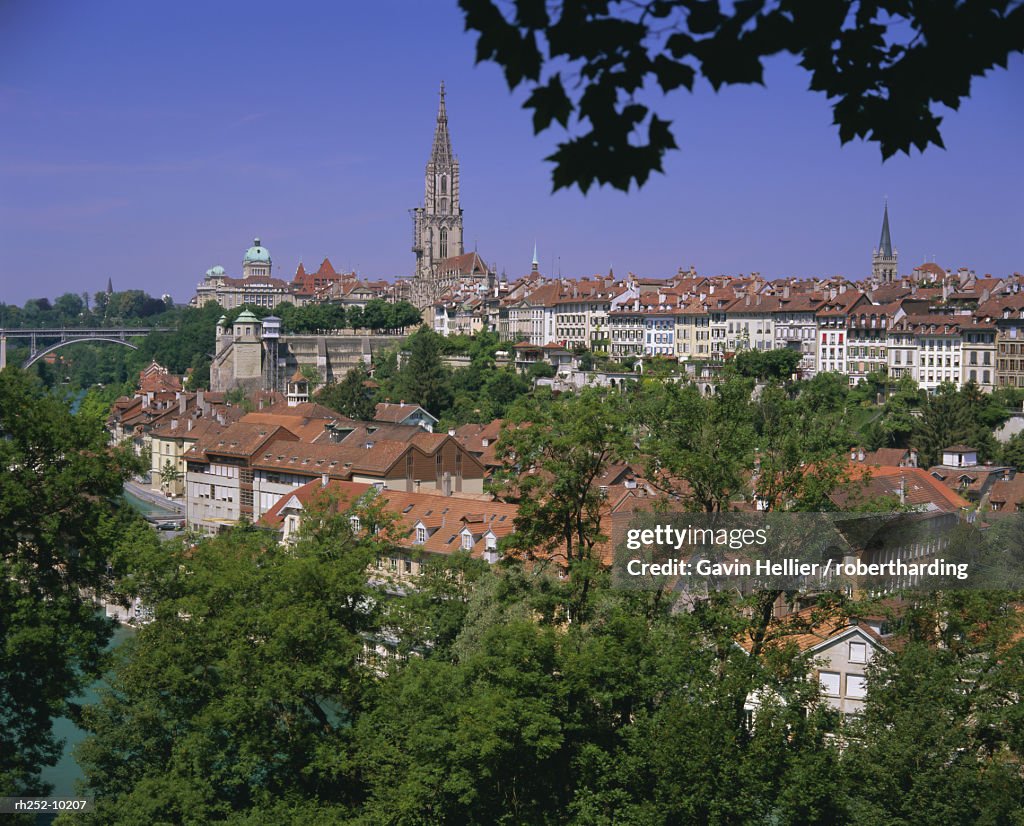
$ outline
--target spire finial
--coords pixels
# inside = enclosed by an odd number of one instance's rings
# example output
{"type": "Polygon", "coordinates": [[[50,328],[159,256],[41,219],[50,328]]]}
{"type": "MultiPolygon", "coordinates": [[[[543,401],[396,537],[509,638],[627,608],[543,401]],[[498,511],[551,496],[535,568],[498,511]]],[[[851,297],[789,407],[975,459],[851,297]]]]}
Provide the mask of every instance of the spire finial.
{"type": "Polygon", "coordinates": [[[532,267],[533,271],[537,271],[539,266],[537,251],[537,245],[535,240],[533,251],[532,263],[532,267]]]}

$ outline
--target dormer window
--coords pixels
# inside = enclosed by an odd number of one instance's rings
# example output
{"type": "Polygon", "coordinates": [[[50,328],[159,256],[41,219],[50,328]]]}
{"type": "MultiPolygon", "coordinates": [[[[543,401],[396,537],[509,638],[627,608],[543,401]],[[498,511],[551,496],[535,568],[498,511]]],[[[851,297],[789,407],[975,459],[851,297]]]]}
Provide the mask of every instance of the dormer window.
{"type": "Polygon", "coordinates": [[[427,528],[422,525],[417,525],[415,531],[415,544],[419,544],[421,545],[426,543],[428,535],[427,528]]]}
{"type": "Polygon", "coordinates": [[[361,523],[359,517],[355,515],[349,517],[350,526],[353,533],[359,532],[361,528],[361,523]]]}
{"type": "Polygon", "coordinates": [[[485,549],[489,551],[495,551],[497,548],[497,537],[492,533],[488,533],[485,537],[485,549]]]}
{"type": "Polygon", "coordinates": [[[474,542],[472,533],[467,530],[462,533],[461,538],[461,546],[463,550],[471,550],[473,546],[474,542]]]}

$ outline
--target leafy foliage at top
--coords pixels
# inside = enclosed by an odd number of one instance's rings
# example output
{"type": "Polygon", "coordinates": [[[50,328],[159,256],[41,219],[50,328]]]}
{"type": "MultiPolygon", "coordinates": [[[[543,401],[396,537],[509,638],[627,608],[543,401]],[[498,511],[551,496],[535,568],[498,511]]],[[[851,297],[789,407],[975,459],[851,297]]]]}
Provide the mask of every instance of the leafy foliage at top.
{"type": "Polygon", "coordinates": [[[477,33],[477,61],[492,61],[502,68],[510,90],[523,85],[531,92],[523,107],[532,111],[534,132],[540,133],[555,123],[579,131],[552,154],[554,189],[577,186],[585,193],[594,182],[626,191],[633,182],[642,187],[652,172],[661,172],[665,152],[678,147],[672,125],[643,100],[658,90],[666,94],[681,88],[692,90],[699,77],[718,90],[724,85],[762,83],[764,59],[776,54],[792,54],[810,75],[810,90],[824,93],[832,103],[834,121],[843,144],[857,137],[878,143],[883,157],[942,143],[935,105],[956,109],[969,94],[971,81],[997,66],[1005,67],[1009,55],[1024,49],[1024,6],[1014,0],[930,0],[926,4],[895,0],[649,0],[514,0],[460,0],[467,30],[477,33]]]}

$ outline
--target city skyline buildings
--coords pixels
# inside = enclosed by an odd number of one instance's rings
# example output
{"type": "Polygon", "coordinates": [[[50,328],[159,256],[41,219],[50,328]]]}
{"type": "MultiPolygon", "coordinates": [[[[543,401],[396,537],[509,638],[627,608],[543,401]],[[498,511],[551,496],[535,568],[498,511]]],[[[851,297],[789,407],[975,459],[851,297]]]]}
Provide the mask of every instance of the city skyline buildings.
{"type": "Polygon", "coordinates": [[[758,271],[767,278],[842,275],[855,280],[869,275],[883,202],[887,195],[903,273],[926,261],[1002,276],[1021,268],[1020,232],[1024,211],[1017,193],[1024,166],[1017,144],[1024,117],[1021,59],[975,83],[971,100],[942,123],[947,148],[881,162],[877,146],[857,143],[840,148],[825,98],[806,91],[807,75],[782,61],[768,64],[766,86],[667,97],[663,112],[674,119],[680,148],[642,191],[550,192],[550,166],[544,162],[560,135],[534,137],[520,95],[510,95],[495,66],[473,66],[475,46],[455,5],[383,2],[370,8],[315,5],[296,14],[271,5],[230,3],[165,10],[156,26],[146,11],[120,1],[87,8],[64,2],[0,10],[0,21],[12,39],[0,62],[0,115],[18,128],[0,131],[0,301],[22,304],[28,298],[102,289],[109,281],[186,301],[207,269],[222,264],[229,275],[241,276],[241,252],[257,234],[274,254],[274,277],[291,279],[300,260],[309,268],[328,255],[336,267],[371,278],[413,275],[408,208],[419,200],[436,117],[438,85],[445,80],[450,128],[460,165],[465,247],[513,278],[528,272],[535,241],[541,272],[574,277],[609,271],[663,277],[692,264],[704,275],[758,271]]]}

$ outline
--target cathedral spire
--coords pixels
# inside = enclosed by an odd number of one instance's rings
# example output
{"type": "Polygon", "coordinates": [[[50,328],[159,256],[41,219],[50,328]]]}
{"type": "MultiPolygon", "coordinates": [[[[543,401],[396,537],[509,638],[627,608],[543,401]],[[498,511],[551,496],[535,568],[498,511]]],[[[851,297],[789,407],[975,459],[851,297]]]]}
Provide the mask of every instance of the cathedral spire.
{"type": "Polygon", "coordinates": [[[445,86],[442,80],[440,87],[440,98],[431,157],[431,161],[437,165],[447,164],[451,162],[453,156],[448,126],[445,97],[445,86]]]}
{"type": "Polygon", "coordinates": [[[436,300],[458,275],[450,267],[441,272],[438,268],[441,262],[464,255],[462,208],[460,202],[459,161],[453,154],[448,127],[445,84],[441,82],[439,94],[439,104],[431,152],[425,168],[423,205],[413,210],[413,250],[416,256],[414,299],[417,306],[423,307],[436,300]]]}
{"type": "Polygon", "coordinates": [[[887,199],[884,208],[883,220],[880,240],[879,245],[879,249],[882,255],[891,258],[893,254],[887,205],[887,199]]]}
{"type": "Polygon", "coordinates": [[[883,215],[881,235],[878,248],[874,252],[872,258],[872,278],[879,283],[893,283],[899,280],[898,273],[898,255],[893,249],[889,221],[887,199],[886,200],[883,215]]]}

